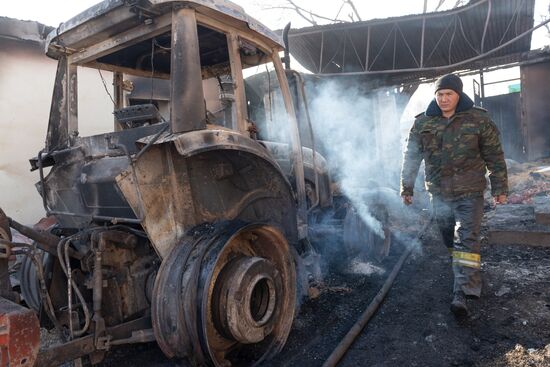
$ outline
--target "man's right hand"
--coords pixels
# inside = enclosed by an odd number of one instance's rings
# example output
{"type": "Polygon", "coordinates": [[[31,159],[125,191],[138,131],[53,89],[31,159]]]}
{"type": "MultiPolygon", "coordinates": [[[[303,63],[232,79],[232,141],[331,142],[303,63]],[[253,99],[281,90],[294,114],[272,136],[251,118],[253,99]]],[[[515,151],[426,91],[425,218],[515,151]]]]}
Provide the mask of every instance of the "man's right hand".
{"type": "Polygon", "coordinates": [[[413,201],[413,199],[412,195],[402,195],[403,203],[408,206],[409,205],[411,205],[413,201]]]}

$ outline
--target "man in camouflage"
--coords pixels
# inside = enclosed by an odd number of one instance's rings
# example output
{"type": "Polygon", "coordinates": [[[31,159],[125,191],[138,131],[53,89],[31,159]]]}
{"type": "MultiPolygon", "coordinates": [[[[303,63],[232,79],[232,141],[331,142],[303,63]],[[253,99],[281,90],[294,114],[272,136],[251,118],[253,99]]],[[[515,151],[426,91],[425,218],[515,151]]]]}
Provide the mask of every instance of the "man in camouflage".
{"type": "Polygon", "coordinates": [[[504,204],[507,199],[507,172],[497,128],[490,118],[486,110],[474,106],[473,102],[462,90],[463,84],[459,77],[449,73],[437,80],[435,88],[435,97],[425,112],[418,115],[410,132],[404,158],[401,176],[401,195],[406,206],[412,203],[414,184],[422,159],[425,163],[425,183],[431,197],[435,218],[444,242],[453,258],[454,294],[451,309],[456,315],[463,316],[468,314],[466,298],[478,298],[481,292],[480,255],[480,230],[484,204],[483,193],[486,186],[485,173],[489,171],[492,193],[497,204],[504,204]]]}

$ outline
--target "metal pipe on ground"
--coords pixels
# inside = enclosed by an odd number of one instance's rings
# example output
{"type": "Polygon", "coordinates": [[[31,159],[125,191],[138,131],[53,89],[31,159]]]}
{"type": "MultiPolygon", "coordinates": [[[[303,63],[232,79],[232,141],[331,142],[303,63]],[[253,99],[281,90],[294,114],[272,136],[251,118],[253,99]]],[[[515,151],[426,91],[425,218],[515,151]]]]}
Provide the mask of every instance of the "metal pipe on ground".
{"type": "MultiPolygon", "coordinates": [[[[337,365],[360,334],[376,311],[386,296],[405,261],[412,251],[412,247],[409,247],[401,256],[382,287],[374,299],[342,340],[330,355],[322,366],[325,367],[333,367],[337,365]]],[[[434,218],[432,216],[425,225],[421,229],[415,238],[418,239],[422,236],[434,218]]]]}

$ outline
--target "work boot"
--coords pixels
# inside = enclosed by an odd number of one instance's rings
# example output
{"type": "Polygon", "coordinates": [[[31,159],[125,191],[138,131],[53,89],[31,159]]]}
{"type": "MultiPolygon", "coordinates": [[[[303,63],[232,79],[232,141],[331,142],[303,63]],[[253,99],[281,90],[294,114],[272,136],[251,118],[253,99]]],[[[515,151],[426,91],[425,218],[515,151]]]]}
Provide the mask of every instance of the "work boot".
{"type": "Polygon", "coordinates": [[[451,310],[455,316],[462,317],[464,317],[468,315],[468,309],[467,307],[465,294],[461,291],[459,291],[454,294],[454,297],[451,303],[451,310]]]}

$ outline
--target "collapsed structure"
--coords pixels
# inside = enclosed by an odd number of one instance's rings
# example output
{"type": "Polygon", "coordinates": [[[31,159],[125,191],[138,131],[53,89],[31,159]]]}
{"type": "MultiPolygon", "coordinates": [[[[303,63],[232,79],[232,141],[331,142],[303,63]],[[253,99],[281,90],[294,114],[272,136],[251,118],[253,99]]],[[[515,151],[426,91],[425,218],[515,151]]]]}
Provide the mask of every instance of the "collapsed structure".
{"type": "MultiPolygon", "coordinates": [[[[549,18],[535,25],[534,16],[535,0],[472,0],[466,5],[445,11],[355,22],[324,25],[291,30],[288,35],[291,54],[306,68],[323,80],[337,80],[344,85],[358,82],[376,87],[385,86],[403,86],[405,96],[411,93],[419,84],[433,80],[437,76],[450,72],[466,75],[479,75],[479,82],[474,82],[474,99],[477,105],[488,109],[502,134],[502,140],[506,157],[522,162],[550,156],[550,139],[545,132],[550,113],[545,101],[546,82],[550,74],[550,54],[548,48],[531,51],[531,33],[549,23],[549,18]],[[513,67],[520,67],[520,79],[485,82],[485,77],[488,72],[513,67]],[[518,84],[511,93],[489,96],[484,91],[490,85],[511,82],[518,84]]],[[[378,124],[388,124],[382,118],[378,124]]]]}

